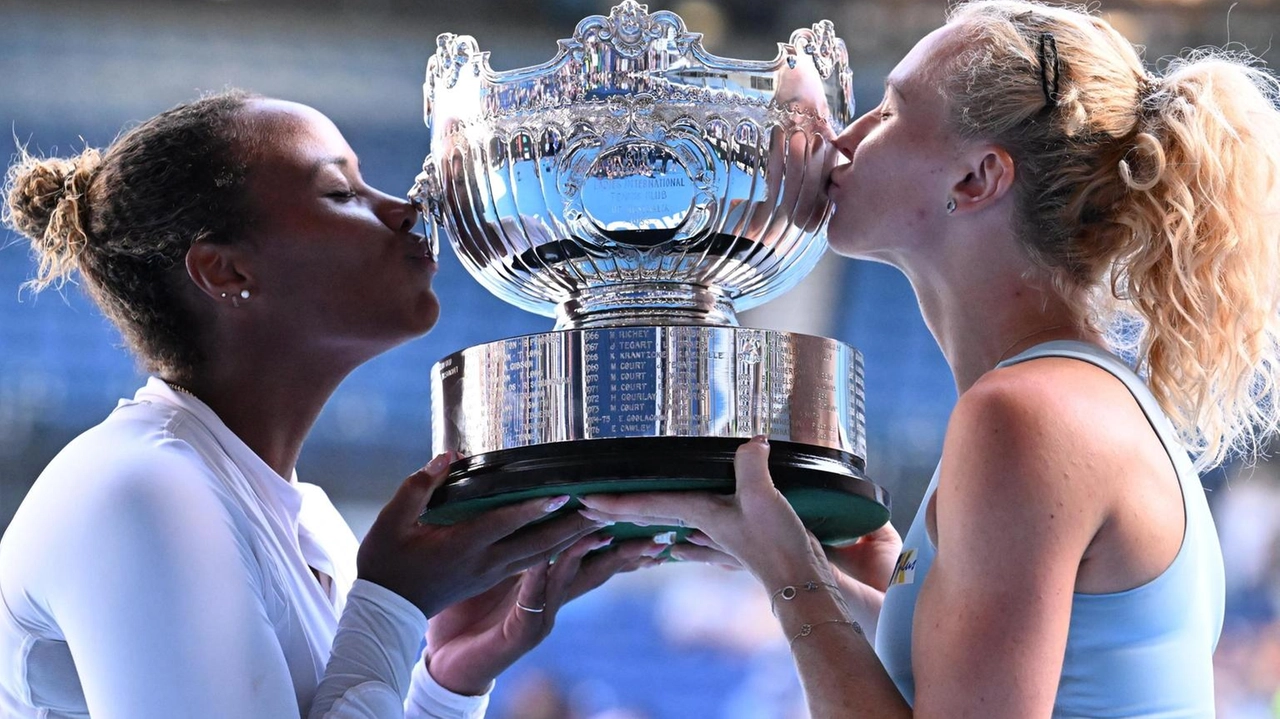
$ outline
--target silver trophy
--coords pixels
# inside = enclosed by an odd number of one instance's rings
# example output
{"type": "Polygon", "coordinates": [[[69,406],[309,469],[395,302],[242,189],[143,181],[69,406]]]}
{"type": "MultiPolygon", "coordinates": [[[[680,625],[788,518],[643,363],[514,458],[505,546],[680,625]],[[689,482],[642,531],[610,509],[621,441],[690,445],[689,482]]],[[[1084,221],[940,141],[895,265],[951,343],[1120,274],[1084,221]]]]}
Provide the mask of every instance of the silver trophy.
{"type": "MultiPolygon", "coordinates": [[[[424,521],[450,523],[508,502],[544,495],[691,489],[732,491],[734,450],[744,439],[761,433],[771,438],[771,475],[810,529],[827,544],[851,541],[888,520],[888,494],[866,479],[862,360],[857,350],[833,339],[738,326],[736,314],[789,290],[812,269],[826,248],[824,228],[832,208],[824,188],[839,154],[831,142],[853,115],[847,51],[828,20],[796,31],[772,61],[734,60],[711,55],[677,15],[625,0],[608,15],[585,18],[547,64],[495,73],[471,36],[442,34],[427,66],[424,109],[432,146],[412,194],[426,206],[434,243],[446,234],[462,264],[489,290],[514,305],[556,319],[555,330],[465,348],[433,366],[433,454],[454,449],[463,455],[423,516],[424,521]]],[[[654,527],[615,530],[654,533],[654,527]]]]}

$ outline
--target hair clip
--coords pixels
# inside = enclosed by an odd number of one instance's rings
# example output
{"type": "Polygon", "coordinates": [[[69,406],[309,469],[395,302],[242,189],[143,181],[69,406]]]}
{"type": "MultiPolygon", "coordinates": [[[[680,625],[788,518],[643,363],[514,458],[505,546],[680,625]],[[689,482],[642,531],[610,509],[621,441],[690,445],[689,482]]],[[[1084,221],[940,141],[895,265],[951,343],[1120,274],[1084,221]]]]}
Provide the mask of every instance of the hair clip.
{"type": "Polygon", "coordinates": [[[1057,107],[1059,94],[1061,66],[1055,36],[1050,32],[1042,32],[1039,38],[1038,56],[1042,89],[1047,107],[1057,107]]]}

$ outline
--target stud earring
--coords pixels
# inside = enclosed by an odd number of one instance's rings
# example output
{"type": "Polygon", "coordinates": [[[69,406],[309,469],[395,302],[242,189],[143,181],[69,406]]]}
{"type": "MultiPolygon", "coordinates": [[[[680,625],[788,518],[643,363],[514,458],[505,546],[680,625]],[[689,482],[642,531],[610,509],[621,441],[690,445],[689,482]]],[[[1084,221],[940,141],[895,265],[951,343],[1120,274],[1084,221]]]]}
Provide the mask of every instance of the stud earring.
{"type": "Polygon", "coordinates": [[[953,214],[957,207],[957,204],[954,198],[949,198],[946,204],[946,210],[948,214],[953,214]]]}
{"type": "Polygon", "coordinates": [[[247,289],[242,289],[239,294],[240,298],[244,299],[249,300],[251,292],[247,289]]]}
{"type": "Polygon", "coordinates": [[[219,294],[222,299],[226,299],[228,297],[228,293],[224,292],[223,292],[219,294]]]}

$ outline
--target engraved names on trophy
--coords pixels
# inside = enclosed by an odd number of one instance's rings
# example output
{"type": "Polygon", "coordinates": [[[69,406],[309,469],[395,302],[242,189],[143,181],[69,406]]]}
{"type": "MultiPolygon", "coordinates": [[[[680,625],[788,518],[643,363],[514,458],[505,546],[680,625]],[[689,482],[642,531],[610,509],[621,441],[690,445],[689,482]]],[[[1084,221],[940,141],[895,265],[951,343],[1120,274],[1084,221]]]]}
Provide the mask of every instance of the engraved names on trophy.
{"type": "Polygon", "coordinates": [[[610,437],[653,436],[657,427],[655,410],[658,403],[661,363],[654,360],[659,359],[657,328],[622,328],[615,330],[584,330],[583,358],[586,367],[598,366],[598,372],[584,372],[584,414],[587,418],[586,431],[589,438],[610,437]]]}
{"type": "Polygon", "coordinates": [[[464,383],[491,393],[484,406],[500,410],[504,421],[495,423],[478,406],[448,425],[445,433],[468,453],[578,439],[668,436],[739,437],[760,434],[825,445],[864,447],[861,361],[854,350],[829,339],[762,330],[692,326],[649,326],[604,328],[517,337],[474,347],[446,358],[434,370],[440,396],[462,396],[464,383]],[[806,403],[794,403],[794,396],[806,396],[806,403]]]}
{"type": "MultiPolygon", "coordinates": [[[[852,400],[848,404],[848,416],[846,420],[851,427],[858,426],[865,416],[865,389],[864,368],[861,355],[854,356],[854,361],[849,363],[847,373],[847,386],[853,387],[852,400]]],[[[867,452],[865,432],[858,432],[849,436],[849,441],[855,453],[861,457],[865,457],[867,452]]]]}
{"type": "Polygon", "coordinates": [[[723,365],[724,355],[719,336],[693,331],[689,328],[675,327],[668,333],[667,352],[670,359],[667,375],[669,379],[669,405],[663,419],[669,433],[679,436],[716,436],[717,428],[725,423],[721,412],[717,412],[716,403],[712,402],[712,384],[715,380],[715,368],[723,365]]]}

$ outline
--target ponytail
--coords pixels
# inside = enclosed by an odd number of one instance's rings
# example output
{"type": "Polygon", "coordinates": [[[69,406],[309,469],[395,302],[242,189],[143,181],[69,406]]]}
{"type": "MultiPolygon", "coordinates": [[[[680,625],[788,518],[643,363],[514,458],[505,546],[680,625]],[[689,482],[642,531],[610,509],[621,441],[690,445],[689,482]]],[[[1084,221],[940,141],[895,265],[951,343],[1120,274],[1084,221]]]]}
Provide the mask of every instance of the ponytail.
{"type": "Polygon", "coordinates": [[[1108,333],[1115,349],[1131,355],[1202,468],[1215,465],[1233,453],[1255,455],[1266,437],[1280,429],[1275,395],[1280,379],[1280,83],[1251,57],[1216,50],[1173,61],[1162,78],[1149,74],[1131,43],[1103,20],[1083,12],[1016,0],[984,0],[956,6],[949,22],[962,26],[967,43],[942,74],[951,128],[962,137],[986,139],[1008,149],[1018,168],[1015,186],[1019,235],[1028,254],[1077,312],[1108,333]],[[1036,44],[1054,38],[1053,95],[1043,89],[1045,57],[1036,44]]]}

